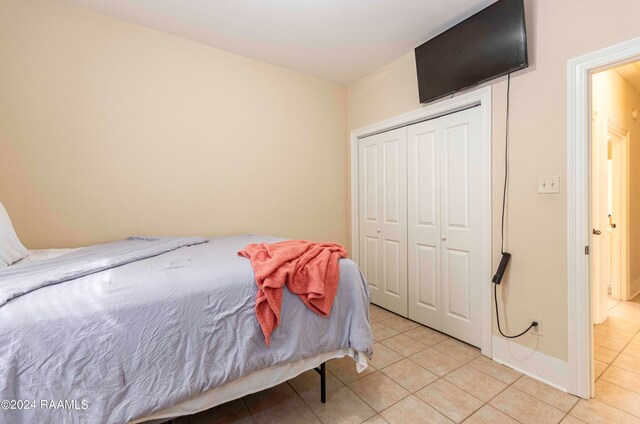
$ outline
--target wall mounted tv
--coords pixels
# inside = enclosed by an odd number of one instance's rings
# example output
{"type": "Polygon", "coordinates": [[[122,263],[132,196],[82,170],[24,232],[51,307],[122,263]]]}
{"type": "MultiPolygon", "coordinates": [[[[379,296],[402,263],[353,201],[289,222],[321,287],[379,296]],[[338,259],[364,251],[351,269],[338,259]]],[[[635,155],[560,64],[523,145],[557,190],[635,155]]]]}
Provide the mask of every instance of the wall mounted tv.
{"type": "Polygon", "coordinates": [[[421,45],[415,49],[418,83],[420,102],[426,103],[451,94],[457,91],[527,67],[528,63],[527,46],[523,0],[500,0],[421,45]]]}

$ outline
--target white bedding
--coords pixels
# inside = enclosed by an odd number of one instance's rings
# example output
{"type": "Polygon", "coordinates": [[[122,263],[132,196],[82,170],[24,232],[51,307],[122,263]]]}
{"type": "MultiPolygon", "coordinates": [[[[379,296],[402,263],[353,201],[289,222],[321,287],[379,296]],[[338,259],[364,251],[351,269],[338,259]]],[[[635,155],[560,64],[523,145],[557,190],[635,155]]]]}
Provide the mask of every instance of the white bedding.
{"type": "Polygon", "coordinates": [[[21,266],[35,261],[39,261],[54,258],[77,250],[77,248],[60,248],[56,249],[33,249],[28,251],[28,256],[21,260],[10,266],[21,266]]]}
{"type": "MultiPolygon", "coordinates": [[[[130,424],[157,422],[162,422],[168,419],[194,414],[259,391],[264,390],[291,379],[306,371],[317,367],[324,362],[337,358],[348,356],[352,357],[356,356],[352,349],[341,349],[336,351],[321,354],[316,357],[307,359],[291,364],[281,364],[258,371],[218,388],[197,395],[192,398],[172,407],[157,412],[150,416],[130,422],[130,424]]],[[[56,249],[35,249],[29,250],[29,256],[15,265],[54,258],[72,252],[78,248],[60,248],[56,249]]],[[[363,371],[368,366],[366,357],[359,354],[356,366],[359,372],[363,371]]]]}
{"type": "MultiPolygon", "coordinates": [[[[317,365],[338,352],[351,349],[363,358],[371,353],[373,341],[368,320],[369,293],[367,284],[356,265],[347,259],[340,261],[340,284],[330,317],[324,318],[312,312],[294,295],[285,290],[283,294],[282,323],[273,334],[271,346],[266,346],[254,309],[257,290],[250,262],[236,254],[248,243],[279,241],[275,237],[246,235],[212,239],[207,243],[184,248],[72,280],[46,286],[12,299],[0,308],[0,399],[25,399],[86,401],[86,409],[0,411],[0,423],[27,424],[56,422],[117,424],[193,413],[279,383],[317,365]]],[[[66,250],[36,251],[29,260],[32,268],[39,259],[70,252],[66,250]]],[[[80,251],[53,260],[52,266],[64,261],[74,262],[80,251]]]]}
{"type": "Polygon", "coordinates": [[[10,217],[1,202],[0,205],[0,269],[11,265],[19,261],[27,256],[28,252],[19,239],[14,229],[10,217]]]}

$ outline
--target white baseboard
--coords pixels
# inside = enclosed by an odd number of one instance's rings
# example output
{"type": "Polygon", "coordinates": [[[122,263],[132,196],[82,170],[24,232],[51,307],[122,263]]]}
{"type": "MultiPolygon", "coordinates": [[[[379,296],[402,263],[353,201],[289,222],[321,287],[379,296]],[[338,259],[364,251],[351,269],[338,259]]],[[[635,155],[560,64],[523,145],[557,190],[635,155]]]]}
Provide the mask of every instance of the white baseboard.
{"type": "MultiPolygon", "coordinates": [[[[630,296],[628,300],[632,300],[634,298],[639,294],[640,294],[640,290],[638,290],[630,296]]],[[[637,288],[638,281],[640,278],[637,279],[630,283],[630,286],[636,286],[637,288]]]]}
{"type": "Polygon", "coordinates": [[[493,360],[510,367],[522,373],[566,392],[569,386],[569,366],[567,362],[558,359],[505,339],[494,335],[493,338],[492,348],[493,360]]]}

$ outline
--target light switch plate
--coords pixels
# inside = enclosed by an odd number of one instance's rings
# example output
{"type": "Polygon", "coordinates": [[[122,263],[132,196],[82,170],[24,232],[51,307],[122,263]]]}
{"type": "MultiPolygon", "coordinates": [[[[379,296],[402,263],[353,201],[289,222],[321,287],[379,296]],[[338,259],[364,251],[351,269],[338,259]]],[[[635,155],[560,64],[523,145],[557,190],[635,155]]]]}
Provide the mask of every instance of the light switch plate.
{"type": "Polygon", "coordinates": [[[550,194],[559,193],[559,176],[544,176],[539,178],[538,189],[538,193],[543,194],[550,194]]]}

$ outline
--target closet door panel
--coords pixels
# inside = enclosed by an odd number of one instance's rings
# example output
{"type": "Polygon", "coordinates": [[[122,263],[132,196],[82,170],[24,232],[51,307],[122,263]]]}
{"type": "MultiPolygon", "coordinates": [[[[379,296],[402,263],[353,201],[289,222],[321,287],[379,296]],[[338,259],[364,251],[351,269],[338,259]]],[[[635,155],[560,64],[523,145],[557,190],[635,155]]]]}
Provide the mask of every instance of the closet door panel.
{"type": "Polygon", "coordinates": [[[398,298],[402,295],[403,291],[401,285],[401,272],[402,264],[400,259],[401,257],[401,247],[398,241],[392,240],[385,240],[384,245],[384,271],[385,293],[391,296],[398,298]]]}
{"type": "Polygon", "coordinates": [[[468,125],[464,123],[447,128],[443,131],[444,141],[444,166],[445,174],[443,180],[446,185],[443,198],[443,206],[446,212],[444,221],[447,229],[457,229],[468,230],[469,203],[469,142],[468,125]]]}
{"type": "Polygon", "coordinates": [[[364,145],[363,165],[364,169],[364,177],[363,186],[364,190],[361,192],[364,197],[364,220],[369,223],[377,223],[379,210],[378,205],[378,176],[378,154],[379,146],[375,144],[364,145]]]}
{"type": "Polygon", "coordinates": [[[481,329],[480,322],[480,288],[482,283],[489,284],[480,280],[480,184],[480,165],[479,108],[474,108],[440,118],[442,139],[441,174],[441,221],[442,259],[442,328],[444,332],[473,345],[478,346],[480,342],[481,329]]]}
{"type": "Polygon", "coordinates": [[[471,300],[469,294],[472,291],[470,277],[470,253],[467,251],[463,251],[447,248],[443,252],[443,280],[447,282],[447,303],[444,308],[448,316],[454,317],[467,323],[471,321],[470,304],[471,300]]]}
{"type": "Polygon", "coordinates": [[[408,239],[409,246],[408,257],[409,318],[436,329],[441,329],[441,275],[440,230],[440,149],[438,138],[438,121],[434,120],[412,125],[407,130],[408,166],[408,239]]]}
{"type": "Polygon", "coordinates": [[[359,231],[360,253],[359,264],[369,283],[373,295],[378,292],[380,285],[379,267],[380,247],[380,236],[376,229],[380,226],[379,218],[378,193],[379,177],[379,166],[380,146],[373,140],[361,140],[359,147],[359,231]]]}
{"type": "Polygon", "coordinates": [[[373,303],[402,315],[407,316],[407,275],[406,178],[406,129],[402,128],[364,138],[359,141],[360,180],[359,184],[360,200],[360,263],[370,284],[373,303]],[[373,259],[376,263],[374,272],[373,259]]]}
{"type": "Polygon", "coordinates": [[[383,203],[383,213],[385,224],[392,225],[399,225],[401,220],[399,215],[401,207],[399,203],[399,197],[401,197],[400,176],[399,150],[402,148],[398,139],[385,141],[383,145],[383,203]]]}
{"type": "Polygon", "coordinates": [[[440,316],[439,312],[440,308],[440,293],[438,279],[439,258],[437,247],[420,244],[415,244],[415,260],[413,272],[414,272],[416,281],[424,283],[413,285],[415,293],[415,302],[410,303],[410,318],[420,322],[426,320],[411,310],[412,303],[419,307],[425,308],[429,311],[437,311],[436,320],[428,325],[434,328],[439,328],[440,316]]]}
{"type": "Polygon", "coordinates": [[[361,245],[361,254],[360,265],[361,269],[365,275],[372,291],[376,291],[379,290],[379,282],[380,280],[378,275],[379,265],[378,267],[379,259],[379,255],[380,247],[379,238],[377,237],[364,236],[361,245]]]}

